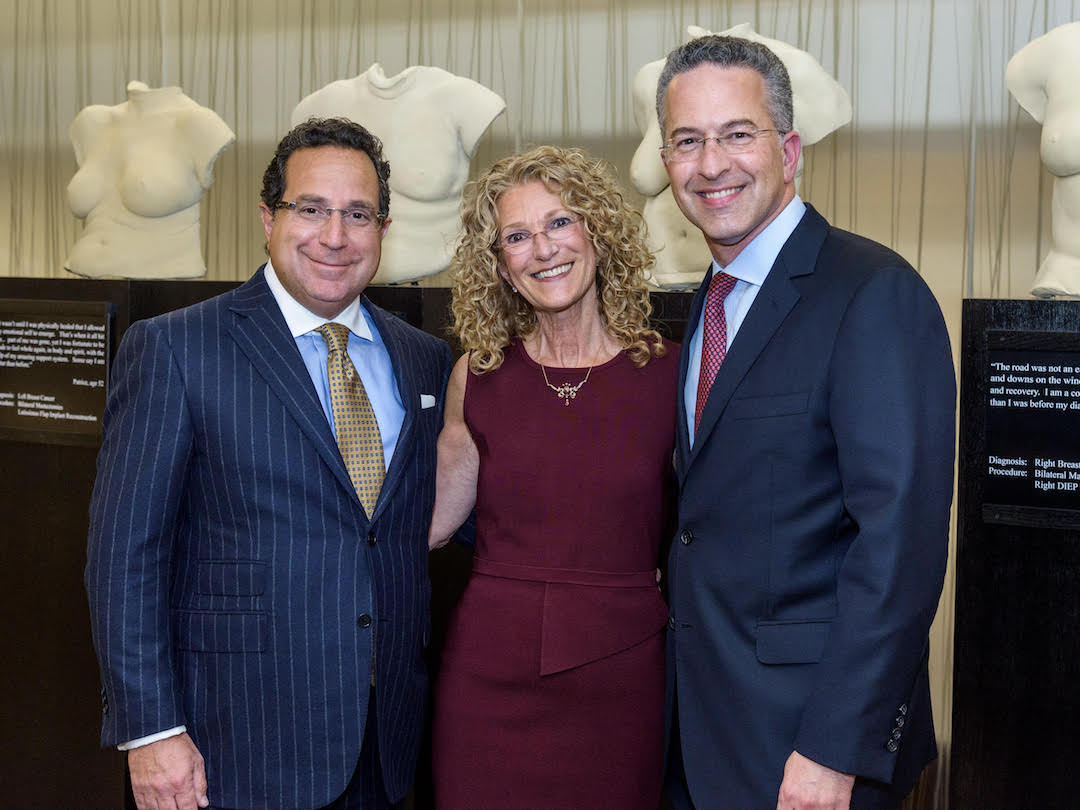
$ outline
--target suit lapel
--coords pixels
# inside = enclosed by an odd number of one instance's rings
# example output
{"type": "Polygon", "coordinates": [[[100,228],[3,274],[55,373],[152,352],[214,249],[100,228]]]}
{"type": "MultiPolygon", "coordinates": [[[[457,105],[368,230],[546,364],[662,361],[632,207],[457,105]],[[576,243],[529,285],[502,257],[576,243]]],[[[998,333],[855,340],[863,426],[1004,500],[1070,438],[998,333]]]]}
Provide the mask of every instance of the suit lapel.
{"type": "MultiPolygon", "coordinates": [[[[808,204],[806,213],[781,250],[728,350],[724,361],[713,383],[693,446],[686,464],[681,466],[680,476],[682,480],[719,420],[736,389],[799,299],[800,294],[792,278],[813,273],[817,255],[828,230],[827,222],[808,204]]],[[[699,291],[695,304],[695,311],[700,311],[698,300],[704,298],[699,291]]]]}
{"type": "Polygon", "coordinates": [[[299,351],[260,268],[252,278],[238,289],[230,309],[236,316],[228,328],[230,335],[273,392],[281,401],[337,478],[353,497],[357,497],[332,432],[299,351]]]}

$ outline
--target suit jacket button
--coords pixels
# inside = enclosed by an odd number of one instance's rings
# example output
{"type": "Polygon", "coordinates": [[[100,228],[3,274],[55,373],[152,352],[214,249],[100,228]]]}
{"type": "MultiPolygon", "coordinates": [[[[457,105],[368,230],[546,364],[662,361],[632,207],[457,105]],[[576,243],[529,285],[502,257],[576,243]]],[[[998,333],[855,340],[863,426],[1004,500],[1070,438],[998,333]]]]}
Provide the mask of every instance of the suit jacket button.
{"type": "Polygon", "coordinates": [[[693,541],[694,537],[692,531],[688,529],[684,529],[680,534],[680,539],[681,543],[685,545],[689,545],[693,541]]]}
{"type": "Polygon", "coordinates": [[[669,616],[668,623],[668,628],[674,631],[676,626],[674,618],[670,617],[669,616]]]}
{"type": "Polygon", "coordinates": [[[359,615],[357,622],[358,626],[362,628],[367,628],[371,626],[372,622],[371,616],[367,613],[359,615]]]}
{"type": "Polygon", "coordinates": [[[892,733],[892,739],[898,741],[901,737],[902,733],[899,728],[895,728],[892,733]]]}
{"type": "Polygon", "coordinates": [[[897,728],[902,728],[906,722],[904,715],[898,715],[895,719],[895,724],[897,728]]]}
{"type": "Polygon", "coordinates": [[[886,745],[887,750],[891,753],[895,753],[898,749],[897,741],[890,739],[886,745]]]}
{"type": "Polygon", "coordinates": [[[377,541],[376,535],[372,532],[370,532],[367,537],[367,542],[369,546],[374,546],[377,541]]]}
{"type": "Polygon", "coordinates": [[[906,703],[899,707],[898,711],[900,715],[906,715],[908,712],[908,707],[906,703]]]}

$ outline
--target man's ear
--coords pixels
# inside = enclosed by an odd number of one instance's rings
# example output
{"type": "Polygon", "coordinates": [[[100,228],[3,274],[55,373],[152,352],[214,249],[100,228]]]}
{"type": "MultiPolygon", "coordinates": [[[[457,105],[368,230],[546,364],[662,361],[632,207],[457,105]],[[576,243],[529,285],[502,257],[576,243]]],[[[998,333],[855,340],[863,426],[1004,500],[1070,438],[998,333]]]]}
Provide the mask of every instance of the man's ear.
{"type": "Polygon", "coordinates": [[[784,176],[785,185],[793,182],[798,165],[801,152],[801,138],[797,132],[792,131],[785,134],[782,143],[784,176]]]}
{"type": "Polygon", "coordinates": [[[264,232],[267,242],[269,241],[274,222],[274,212],[264,203],[260,202],[259,206],[262,223],[264,228],[264,232]]]}

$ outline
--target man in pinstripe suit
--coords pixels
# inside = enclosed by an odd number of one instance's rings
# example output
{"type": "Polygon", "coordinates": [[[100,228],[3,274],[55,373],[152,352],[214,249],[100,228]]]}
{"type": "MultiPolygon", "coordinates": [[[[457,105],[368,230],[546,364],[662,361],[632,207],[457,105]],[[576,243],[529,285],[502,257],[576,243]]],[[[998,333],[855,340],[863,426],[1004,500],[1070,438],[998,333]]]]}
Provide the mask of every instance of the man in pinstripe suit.
{"type": "Polygon", "coordinates": [[[91,511],[86,582],[103,686],[103,744],[125,748],[139,808],[391,807],[402,800],[413,779],[427,689],[423,655],[429,628],[426,540],[434,496],[435,450],[450,362],[449,347],[372,305],[362,294],[379,265],[381,240],[389,223],[389,170],[377,139],[353,122],[332,118],[301,123],[282,140],[264,177],[261,210],[271,260],[239,288],[201,304],[131,325],[119,348],[109,394],[91,511]],[[359,499],[335,439],[327,376],[327,343],[316,329],[330,320],[349,327],[347,350],[374,410],[384,450],[385,478],[370,515],[359,499]]]}

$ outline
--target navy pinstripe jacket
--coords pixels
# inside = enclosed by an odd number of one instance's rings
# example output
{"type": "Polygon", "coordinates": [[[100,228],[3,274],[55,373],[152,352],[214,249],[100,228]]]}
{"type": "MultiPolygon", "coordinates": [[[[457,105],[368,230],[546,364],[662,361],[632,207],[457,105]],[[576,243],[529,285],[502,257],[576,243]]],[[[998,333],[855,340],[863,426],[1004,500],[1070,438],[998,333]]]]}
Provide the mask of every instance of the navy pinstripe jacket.
{"type": "Polygon", "coordinates": [[[103,745],[112,745],[184,724],[205,759],[211,804],[238,808],[319,807],[342,793],[358,761],[372,676],[378,693],[379,741],[384,780],[391,800],[402,798],[413,779],[428,685],[422,654],[430,628],[426,540],[434,500],[436,446],[451,358],[448,346],[363,300],[389,350],[406,415],[375,512],[369,519],[359,502],[297,347],[260,270],[243,286],[206,302],[131,325],[120,346],[111,381],[91,508],[86,585],[103,686],[103,745]]]}

